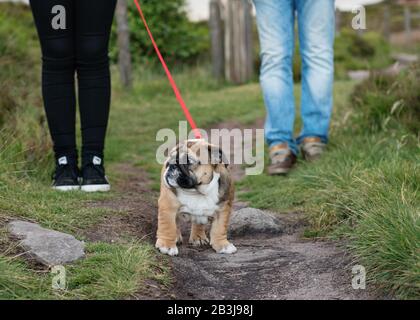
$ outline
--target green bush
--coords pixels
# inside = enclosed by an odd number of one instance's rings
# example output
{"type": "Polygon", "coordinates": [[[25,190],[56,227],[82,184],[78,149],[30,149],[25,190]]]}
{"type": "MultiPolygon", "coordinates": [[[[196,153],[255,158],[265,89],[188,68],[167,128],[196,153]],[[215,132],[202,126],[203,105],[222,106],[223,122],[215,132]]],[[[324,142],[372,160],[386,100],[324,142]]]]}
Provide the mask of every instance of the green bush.
{"type": "Polygon", "coordinates": [[[360,125],[364,130],[368,129],[374,131],[388,130],[394,128],[399,129],[401,126],[417,135],[420,131],[420,64],[415,64],[398,76],[375,74],[369,79],[357,86],[352,96],[352,101],[357,109],[361,110],[359,118],[360,125]]]}
{"type": "Polygon", "coordinates": [[[373,32],[369,32],[359,35],[353,30],[345,29],[337,37],[335,43],[335,53],[336,75],[341,78],[346,77],[347,71],[352,70],[369,69],[381,69],[389,66],[392,62],[390,47],[388,43],[379,33],[373,32]]]}
{"type": "MultiPolygon", "coordinates": [[[[209,50],[209,31],[207,25],[202,23],[196,23],[189,21],[185,9],[185,0],[143,0],[141,3],[144,14],[158,46],[162,54],[170,64],[183,63],[189,63],[193,62],[202,55],[209,50]]],[[[129,25],[131,32],[131,52],[134,63],[141,63],[154,64],[158,62],[151,42],[140,18],[136,7],[132,3],[129,7],[129,25]]],[[[114,61],[117,61],[118,49],[116,45],[116,26],[114,25],[113,30],[111,50],[111,56],[114,61]]]]}

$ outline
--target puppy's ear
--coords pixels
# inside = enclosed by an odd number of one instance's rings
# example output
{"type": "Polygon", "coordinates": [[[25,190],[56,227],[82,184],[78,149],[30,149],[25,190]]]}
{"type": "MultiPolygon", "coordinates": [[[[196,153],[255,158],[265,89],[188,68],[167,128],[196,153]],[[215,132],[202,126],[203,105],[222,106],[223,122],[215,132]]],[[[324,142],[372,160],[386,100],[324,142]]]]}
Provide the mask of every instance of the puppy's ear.
{"type": "Polygon", "coordinates": [[[211,145],[209,145],[209,149],[210,161],[211,164],[224,164],[226,168],[229,164],[229,161],[225,155],[222,149],[218,147],[211,145]]]}

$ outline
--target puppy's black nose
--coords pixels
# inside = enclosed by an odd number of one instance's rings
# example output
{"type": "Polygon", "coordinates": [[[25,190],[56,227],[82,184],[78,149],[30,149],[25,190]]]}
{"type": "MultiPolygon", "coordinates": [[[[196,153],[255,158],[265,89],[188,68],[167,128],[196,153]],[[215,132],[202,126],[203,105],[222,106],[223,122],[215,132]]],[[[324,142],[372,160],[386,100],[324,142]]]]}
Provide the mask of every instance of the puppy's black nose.
{"type": "Polygon", "coordinates": [[[196,184],[196,180],[190,177],[185,176],[181,176],[177,179],[177,183],[181,188],[186,189],[191,189],[195,188],[196,184]]]}

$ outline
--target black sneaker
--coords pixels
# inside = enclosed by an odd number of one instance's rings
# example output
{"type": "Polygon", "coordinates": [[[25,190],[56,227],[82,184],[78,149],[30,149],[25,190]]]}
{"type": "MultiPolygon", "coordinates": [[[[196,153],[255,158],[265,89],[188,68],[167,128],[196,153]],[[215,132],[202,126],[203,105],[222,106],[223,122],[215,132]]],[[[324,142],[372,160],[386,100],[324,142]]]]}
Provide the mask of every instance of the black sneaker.
{"type": "Polygon", "coordinates": [[[69,157],[63,156],[57,160],[56,168],[52,178],[53,178],[53,183],[52,188],[56,190],[63,191],[72,191],[80,189],[80,185],[78,180],[79,174],[79,170],[78,170],[76,162],[71,160],[69,157]]]}
{"type": "Polygon", "coordinates": [[[105,171],[102,158],[95,156],[90,156],[83,166],[82,171],[82,181],[81,190],[87,192],[106,192],[110,190],[110,185],[106,176],[105,175],[105,171]]]}

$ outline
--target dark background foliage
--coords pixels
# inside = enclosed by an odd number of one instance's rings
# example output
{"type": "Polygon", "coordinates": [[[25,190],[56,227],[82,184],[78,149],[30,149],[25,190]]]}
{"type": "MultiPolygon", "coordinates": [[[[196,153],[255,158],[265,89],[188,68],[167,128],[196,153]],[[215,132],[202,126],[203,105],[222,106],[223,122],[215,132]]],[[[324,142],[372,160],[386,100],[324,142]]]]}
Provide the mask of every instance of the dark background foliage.
{"type": "MultiPolygon", "coordinates": [[[[189,21],[185,9],[185,0],[141,0],[142,9],[155,39],[166,61],[171,64],[190,63],[195,62],[197,59],[207,53],[209,49],[209,31],[206,23],[197,23],[189,21]]],[[[155,64],[157,61],[151,42],[140,18],[137,9],[131,0],[129,2],[129,22],[131,33],[131,51],[134,64],[139,63],[155,64]]],[[[114,23],[112,39],[111,52],[112,59],[116,61],[118,54],[118,50],[115,44],[116,38],[116,27],[114,23]]]]}

